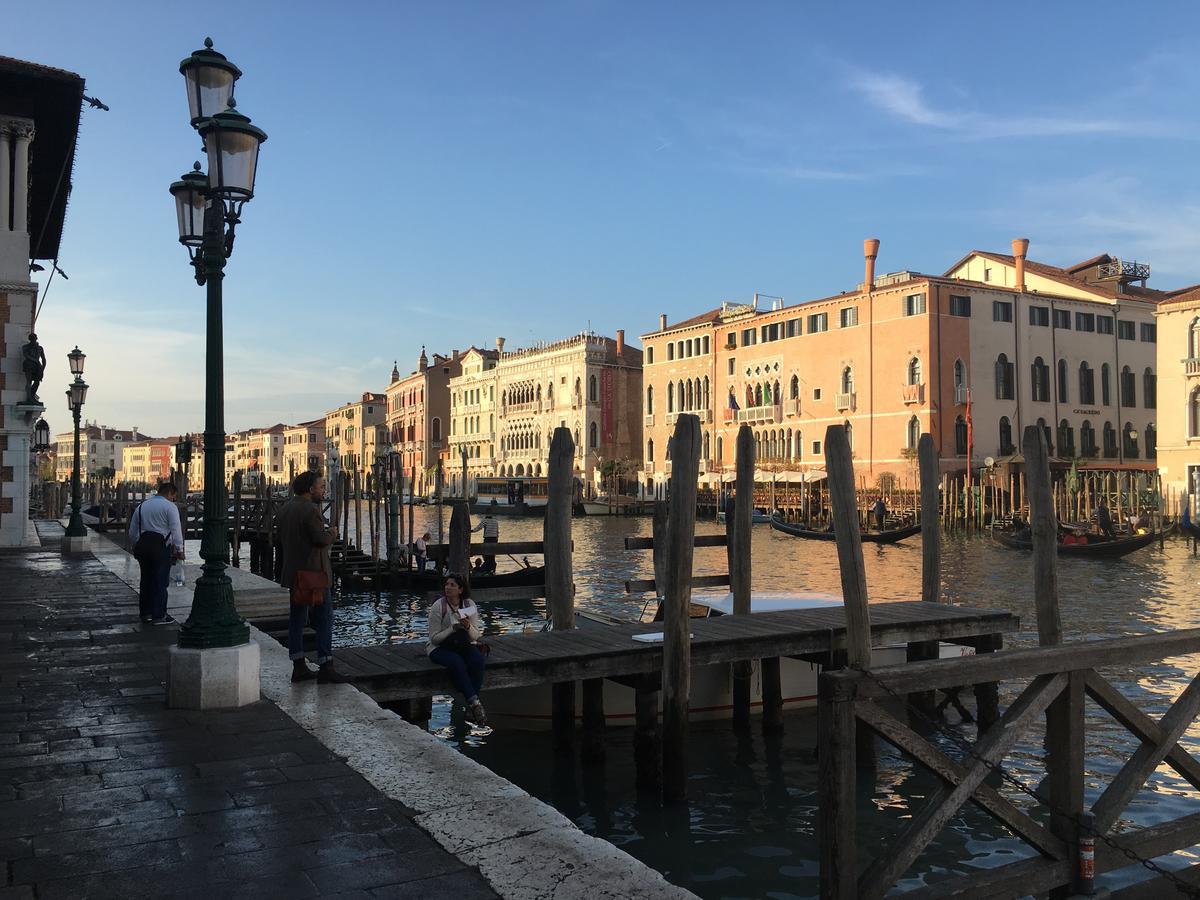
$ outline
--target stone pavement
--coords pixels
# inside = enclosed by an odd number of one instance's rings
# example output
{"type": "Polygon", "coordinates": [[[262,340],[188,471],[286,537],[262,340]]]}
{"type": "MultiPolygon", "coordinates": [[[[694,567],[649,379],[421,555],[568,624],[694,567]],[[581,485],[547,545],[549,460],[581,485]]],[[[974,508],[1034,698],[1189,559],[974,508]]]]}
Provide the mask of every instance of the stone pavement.
{"type": "Polygon", "coordinates": [[[192,712],[165,708],[166,648],[175,640],[175,629],[138,625],[136,594],[93,556],[63,560],[53,539],[41,550],[0,551],[0,860],[0,898],[208,897],[482,898],[496,896],[479,873],[442,848],[413,823],[408,809],[376,788],[269,700],[239,710],[192,712]]]}

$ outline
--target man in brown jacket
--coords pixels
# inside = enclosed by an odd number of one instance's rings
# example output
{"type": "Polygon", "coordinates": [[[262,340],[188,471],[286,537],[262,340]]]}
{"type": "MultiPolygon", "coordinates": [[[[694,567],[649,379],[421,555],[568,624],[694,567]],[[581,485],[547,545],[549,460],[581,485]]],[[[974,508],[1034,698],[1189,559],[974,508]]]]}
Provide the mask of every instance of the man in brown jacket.
{"type": "MultiPolygon", "coordinates": [[[[282,556],[281,585],[293,590],[297,571],[323,572],[331,586],[330,546],[337,537],[337,528],[325,526],[321,516],[320,504],[325,492],[326,479],[312,472],[304,472],[295,478],[293,485],[294,497],[279,510],[276,519],[282,556]]],[[[326,588],[324,602],[313,606],[291,603],[289,620],[289,653],[293,663],[292,682],[316,678],[319,683],[341,683],[347,680],[334,669],[332,658],[332,591],[326,588]],[[303,639],[304,629],[310,620],[316,634],[318,673],[309,669],[305,660],[303,639]]]]}

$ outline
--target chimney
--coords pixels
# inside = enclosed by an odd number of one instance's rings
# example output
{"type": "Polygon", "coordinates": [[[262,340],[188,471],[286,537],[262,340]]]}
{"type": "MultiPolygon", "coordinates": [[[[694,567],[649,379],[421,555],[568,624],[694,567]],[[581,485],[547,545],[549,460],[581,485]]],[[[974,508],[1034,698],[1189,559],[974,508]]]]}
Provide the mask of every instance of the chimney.
{"type": "Polygon", "coordinates": [[[618,329],[616,332],[616,354],[619,358],[623,355],[625,340],[625,334],[624,329],[618,329]]]}
{"type": "Polygon", "coordinates": [[[864,289],[867,294],[872,293],[875,274],[875,264],[880,244],[879,239],[872,238],[864,239],[863,249],[865,264],[864,289]]]}
{"type": "Polygon", "coordinates": [[[1011,246],[1015,264],[1015,287],[1020,293],[1025,293],[1025,269],[1026,257],[1030,239],[1024,238],[1013,239],[1011,246]]]}
{"type": "Polygon", "coordinates": [[[498,354],[502,354],[504,352],[505,338],[501,336],[495,339],[495,343],[498,354]]]}
{"type": "Polygon", "coordinates": [[[452,352],[452,361],[457,361],[460,356],[460,350],[454,349],[452,352]]]}
{"type": "Polygon", "coordinates": [[[659,319],[659,331],[665,331],[667,327],[667,318],[666,314],[660,314],[659,319]]]}

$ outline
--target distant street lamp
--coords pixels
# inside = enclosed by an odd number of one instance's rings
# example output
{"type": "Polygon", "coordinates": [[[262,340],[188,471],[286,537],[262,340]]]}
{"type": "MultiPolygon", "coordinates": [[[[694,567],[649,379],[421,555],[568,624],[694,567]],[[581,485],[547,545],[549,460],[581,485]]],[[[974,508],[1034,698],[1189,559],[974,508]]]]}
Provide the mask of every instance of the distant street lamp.
{"type": "Polygon", "coordinates": [[[225,560],[228,552],[225,485],[225,440],[223,390],[223,331],[222,284],[226,259],[232,254],[235,232],[244,203],[252,198],[259,150],[267,135],[236,110],[232,88],[242,72],[213,48],[211,39],[205,39],[205,47],[182,61],[179,68],[186,81],[191,125],[200,133],[208,161],[208,174],[203,173],[199,164],[169,187],[175,200],[180,243],[187,248],[198,284],[207,286],[206,367],[206,409],[203,442],[204,464],[203,531],[200,554],[204,561],[187,622],[179,628],[178,647],[200,649],[238,646],[249,642],[249,627],[237,612],[225,560]]]}
{"type": "Polygon", "coordinates": [[[70,371],[74,376],[74,380],[66,391],[68,407],[72,414],[74,423],[74,449],[72,483],[72,511],[66,531],[66,537],[71,538],[87,537],[87,532],[82,520],[80,508],[81,503],[80,474],[80,431],[81,411],[86,399],[88,386],[82,379],[86,355],[76,346],[68,356],[70,371]]]}
{"type": "Polygon", "coordinates": [[[34,444],[33,449],[35,453],[42,453],[50,450],[50,430],[48,424],[43,417],[39,419],[34,428],[34,444]]]}

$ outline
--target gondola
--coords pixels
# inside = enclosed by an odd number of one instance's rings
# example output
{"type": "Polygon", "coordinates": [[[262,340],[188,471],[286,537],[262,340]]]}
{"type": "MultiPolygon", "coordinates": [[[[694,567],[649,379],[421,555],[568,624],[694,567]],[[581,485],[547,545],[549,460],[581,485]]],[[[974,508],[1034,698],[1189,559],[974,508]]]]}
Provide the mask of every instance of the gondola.
{"type": "MultiPolygon", "coordinates": [[[[1139,535],[1123,536],[1105,540],[1093,540],[1094,536],[1089,535],[1089,544],[1059,544],[1057,550],[1058,555],[1084,558],[1117,558],[1136,551],[1150,545],[1160,537],[1155,531],[1139,535]]],[[[1004,532],[994,532],[993,536],[997,542],[1010,549],[1023,550],[1032,550],[1032,542],[1004,532]]]]}
{"type": "MultiPolygon", "coordinates": [[[[488,575],[469,573],[471,590],[532,586],[538,586],[545,583],[545,566],[529,566],[514,571],[488,575]]],[[[421,573],[411,572],[408,576],[410,585],[416,590],[435,592],[440,591],[445,577],[435,571],[421,573]]]]}
{"type": "MultiPolygon", "coordinates": [[[[867,543],[891,544],[918,534],[922,528],[919,523],[914,525],[877,532],[860,532],[861,541],[867,543]]],[[[770,522],[771,528],[795,537],[812,540],[832,541],[836,540],[834,531],[816,531],[807,529],[785,522],[777,517],[771,517],[770,522]]]]}

